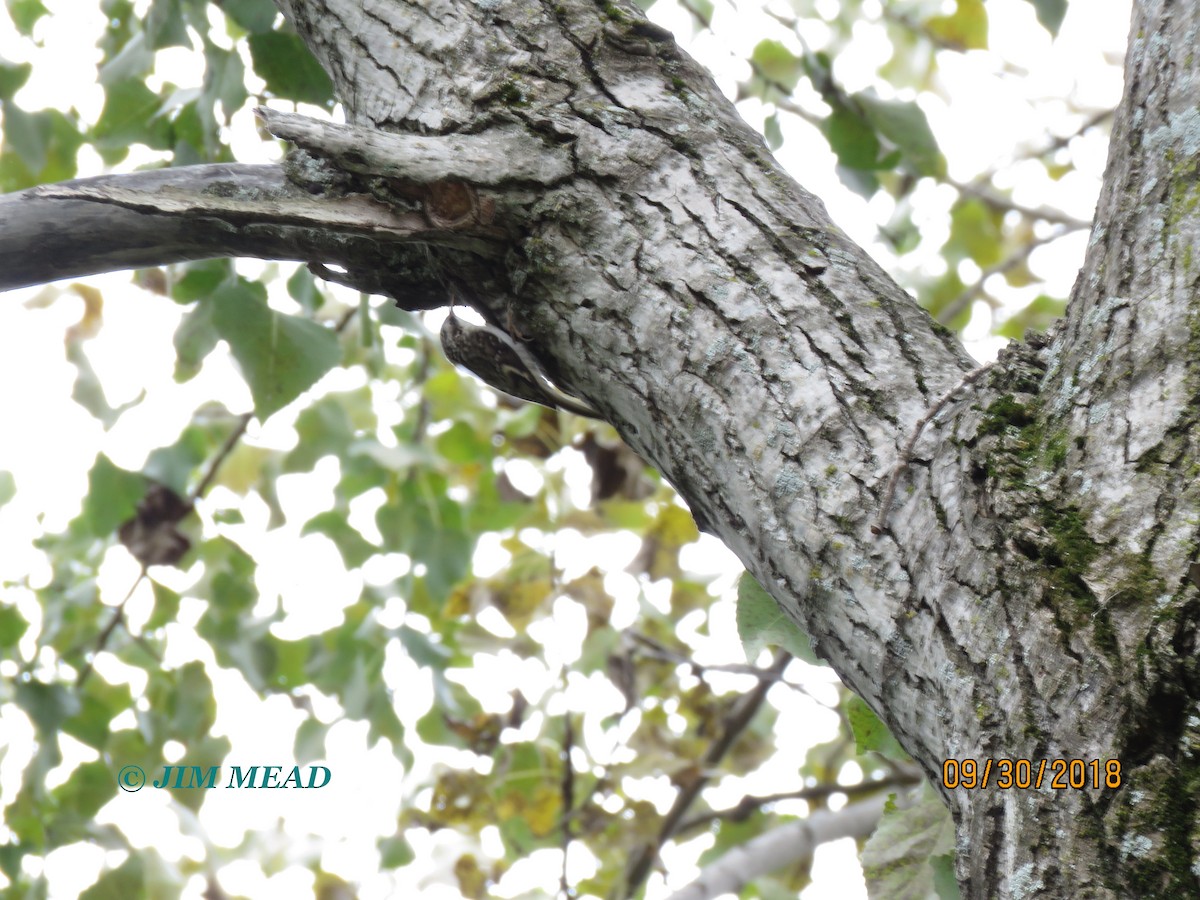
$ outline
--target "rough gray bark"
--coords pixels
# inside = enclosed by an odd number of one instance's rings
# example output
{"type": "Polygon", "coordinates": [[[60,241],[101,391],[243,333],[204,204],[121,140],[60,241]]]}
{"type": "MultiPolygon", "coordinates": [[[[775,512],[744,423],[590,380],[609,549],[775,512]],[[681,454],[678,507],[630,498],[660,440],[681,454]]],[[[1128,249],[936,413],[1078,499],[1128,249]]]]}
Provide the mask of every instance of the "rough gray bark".
{"type": "MultiPolygon", "coordinates": [[[[598,409],[684,494],[701,526],[723,538],[885,722],[937,785],[945,758],[990,760],[1081,760],[1120,761],[1119,786],[1069,790],[1039,789],[941,789],[958,825],[960,882],[968,898],[1183,896],[1200,894],[1196,587],[1184,578],[1200,542],[1200,493],[1195,476],[1200,297],[1196,272],[1200,139],[1200,5],[1147,0],[1136,7],[1123,100],[1092,244],[1064,325],[1053,339],[1018,345],[936,414],[900,471],[895,503],[884,504],[887,483],[916,424],[973,366],[963,349],[830,222],[821,204],[782,172],[704,72],[633,8],[594,2],[283,0],[279,4],[331,74],[357,127],[405,134],[399,145],[269,115],[266,121],[400,217],[417,213],[421,236],[376,230],[378,257],[347,260],[312,231],[278,254],[345,265],[344,281],[423,307],[453,287],[525,335],[558,380],[598,409]]],[[[291,173],[337,206],[346,189],[320,165],[291,173]]]]}
{"type": "Polygon", "coordinates": [[[432,308],[444,304],[444,291],[439,289],[432,299],[414,294],[424,273],[405,270],[403,262],[413,257],[413,246],[437,241],[449,248],[466,248],[476,253],[487,249],[487,240],[456,223],[448,227],[415,210],[390,208],[362,195],[315,195],[294,172],[290,176],[279,166],[212,164],[85,178],[0,196],[0,291],[69,277],[221,256],[311,260],[359,273],[357,282],[364,290],[404,294],[408,308],[432,308]]]}
{"type": "Polygon", "coordinates": [[[1120,896],[1195,892],[1188,731],[1196,592],[1182,577],[1196,550],[1191,425],[1195,281],[1187,281],[1180,220],[1194,228],[1197,79],[1193,54],[1197,10],[1149,2],[1138,10],[1130,56],[1130,92],[1122,108],[1101,225],[1067,324],[1055,341],[1015,349],[924,430],[883,536],[871,534],[887,475],[914,424],[968,369],[968,360],[863,253],[842,238],[817,201],[781,173],[700,70],[632,11],[584,3],[517,5],[295,4],[287,12],[339,82],[358,122],[381,128],[440,133],[518,127],[572,149],[575,172],[560,185],[505,192],[495,218],[513,240],[502,269],[479,272],[477,296],[532,337],[569,386],[611,417],[628,441],[678,486],[703,526],[721,536],[809,633],[849,684],[878,711],[937,783],[945,757],[980,759],[1121,761],[1120,787],[1079,790],[1043,790],[942,790],[960,826],[960,875],[966,896],[1120,896]],[[1160,203],[1117,203],[1150,190],[1160,203]]]}
{"type": "Polygon", "coordinates": [[[626,439],[680,488],[703,527],[721,536],[811,636],[849,684],[880,713],[937,784],[945,757],[980,759],[1121,761],[1120,788],[942,790],[958,822],[960,879],[966,896],[1106,897],[1196,893],[1192,748],[1196,590],[1183,576],[1198,540],[1191,427],[1195,402],[1197,282],[1188,269],[1196,229],[1197,63],[1193,50],[1200,17],[1195,4],[1144,3],[1135,16],[1127,96],[1120,113],[1099,228],[1066,325],[1054,341],[1016,348],[925,428],[882,535],[872,534],[887,476],[916,421],[970,368],[965,354],[829,221],[820,203],[781,172],[701,70],[634,11],[605,4],[297,3],[286,12],[332,73],[358,124],[416,133],[473,133],[518,128],[571,151],[573,174],[553,186],[513,182],[496,199],[496,224],[510,231],[510,253],[470,275],[478,299],[530,336],[565,383],[611,418],[626,439]]]}

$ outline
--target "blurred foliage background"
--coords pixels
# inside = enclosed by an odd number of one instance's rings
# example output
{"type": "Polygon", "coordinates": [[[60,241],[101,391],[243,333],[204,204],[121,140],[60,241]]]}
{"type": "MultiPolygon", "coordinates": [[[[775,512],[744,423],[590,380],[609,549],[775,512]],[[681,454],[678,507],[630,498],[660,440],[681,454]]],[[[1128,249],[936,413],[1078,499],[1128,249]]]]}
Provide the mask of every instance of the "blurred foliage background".
{"type": "MultiPolygon", "coordinates": [[[[82,897],[191,897],[286,896],[665,896],[697,868],[799,816],[914,785],[919,776],[867,707],[847,692],[724,549],[698,532],[676,495],[604,425],[505,400],[446,364],[432,335],[437,323],[318,282],[303,267],[217,259],[27,293],[23,317],[57,323],[69,383],[39,376],[32,345],[14,344],[17,367],[90,418],[65,439],[84,468],[47,454],[75,511],[55,522],[34,476],[0,469],[0,522],[5,534],[0,604],[0,886],[8,898],[48,897],[70,860],[89,859],[82,897]],[[118,790],[118,770],[136,764],[153,778],[167,765],[322,763],[364,790],[337,795],[330,823],[383,803],[387,814],[353,862],[330,851],[330,835],[287,816],[219,840],[212,791],[161,790],[179,846],[132,836],[150,801],[118,790]],[[335,765],[334,734],[357,722],[363,748],[384,749],[403,774],[335,765]],[[287,735],[288,759],[239,758],[228,720],[287,735]],[[165,310],[132,326],[115,309],[165,310]],[[99,856],[71,857],[62,850],[97,847],[99,856]]],[[[990,16],[1015,17],[1046,48],[1066,15],[1065,0],[912,2],[793,0],[749,12],[722,0],[661,0],[648,11],[724,62],[720,81],[801,182],[839,208],[856,201],[875,232],[858,236],[942,324],[1010,339],[1050,325],[1066,304],[1064,280],[1030,261],[1066,240],[1077,265],[1088,213],[1026,198],[1042,184],[1082,182],[1085,208],[1095,200],[1097,166],[1081,176],[1078,159],[1102,153],[1110,108],[1072,100],[990,47],[990,16]],[[1046,133],[997,149],[995,165],[962,174],[936,121],[952,121],[959,59],[1025,97],[1046,133]],[[734,20],[754,31],[744,53],[723,38],[734,20]],[[819,164],[789,158],[789,145],[822,149],[819,164]]],[[[103,0],[85,12],[9,0],[6,42],[24,61],[0,61],[0,191],[129,168],[247,159],[255,139],[248,109],[264,102],[337,112],[329,81],[268,0],[103,0]],[[72,14],[96,30],[98,103],[76,102],[68,86],[42,107],[31,89],[55,65],[53,33],[72,14]]],[[[862,854],[871,897],[954,896],[952,826],[929,792],[909,808],[894,808],[862,854]]],[[[811,857],[752,881],[741,897],[813,896],[811,857]]],[[[5,445],[35,444],[36,423],[8,418],[5,445]]]]}

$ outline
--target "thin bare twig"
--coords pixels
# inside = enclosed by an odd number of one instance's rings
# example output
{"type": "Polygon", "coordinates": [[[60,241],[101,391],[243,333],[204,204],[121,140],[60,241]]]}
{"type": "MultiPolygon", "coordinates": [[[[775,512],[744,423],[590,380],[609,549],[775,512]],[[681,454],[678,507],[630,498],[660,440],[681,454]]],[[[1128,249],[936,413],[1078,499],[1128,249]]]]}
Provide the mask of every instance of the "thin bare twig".
{"type": "Polygon", "coordinates": [[[571,755],[575,741],[574,726],[570,710],[564,712],[564,733],[561,754],[563,769],[561,787],[562,816],[560,825],[561,831],[562,865],[560,875],[560,896],[567,900],[575,897],[575,893],[568,880],[568,855],[574,835],[573,823],[574,799],[574,773],[571,755]]]}
{"type": "Polygon", "coordinates": [[[787,680],[782,673],[747,664],[703,664],[681,653],[676,652],[660,642],[648,636],[630,629],[625,632],[634,642],[640,645],[646,655],[667,662],[688,666],[697,677],[704,678],[706,674],[713,672],[750,676],[759,680],[782,684],[803,694],[822,706],[832,710],[834,707],[820,700],[811,694],[804,685],[787,680]]]}
{"type": "Polygon", "coordinates": [[[821,784],[793,791],[759,796],[746,796],[731,808],[694,815],[680,824],[676,833],[682,835],[697,829],[707,827],[716,821],[740,822],[765,805],[788,800],[822,800],[839,793],[852,798],[895,787],[916,785],[922,779],[919,771],[912,769],[882,778],[851,785],[831,784],[821,784]]]}
{"type": "Polygon", "coordinates": [[[910,437],[904,446],[889,476],[877,520],[870,530],[876,535],[882,534],[886,527],[886,520],[890,511],[899,477],[909,463],[915,445],[923,429],[951,399],[961,389],[973,383],[994,365],[994,361],[979,366],[965,374],[962,379],[937,401],[916,424],[910,437]]]}
{"type": "Polygon", "coordinates": [[[108,622],[98,635],[90,658],[86,662],[76,678],[75,687],[80,688],[93,671],[94,660],[97,654],[103,651],[116,628],[119,624],[124,622],[124,609],[137,587],[147,575],[147,566],[143,564],[139,574],[120,603],[112,609],[112,614],[108,622]]]}
{"type": "Polygon", "coordinates": [[[238,423],[225,441],[220,449],[210,462],[205,474],[190,495],[188,501],[190,508],[194,508],[195,503],[204,495],[214,479],[220,467],[236,446],[246,431],[253,414],[248,412],[238,416],[238,423]]]}
{"type": "MultiPolygon", "coordinates": [[[[761,680],[752,691],[738,698],[724,718],[720,736],[710,747],[686,784],[682,784],[671,808],[664,817],[657,835],[654,840],[635,850],[631,855],[622,896],[628,898],[634,894],[648,875],[663,845],[678,832],[679,822],[711,778],[709,773],[727,754],[759,709],[774,680],[761,680]]],[[[793,657],[789,654],[780,650],[768,671],[782,673],[793,657]]]]}
{"type": "Polygon", "coordinates": [[[1045,206],[1029,207],[996,193],[977,180],[969,183],[958,182],[947,177],[944,181],[965,196],[980,200],[984,204],[998,210],[1006,212],[1011,211],[1016,212],[1027,218],[1044,221],[1062,226],[1069,231],[1090,229],[1092,223],[1045,206]]]}
{"type": "MultiPolygon", "coordinates": [[[[1066,135],[1054,137],[1043,146],[1039,148],[1031,148],[1024,152],[1014,156],[1011,162],[1004,165],[1010,165],[1019,160],[1028,160],[1039,159],[1049,155],[1069,145],[1070,141],[1080,136],[1113,116],[1115,110],[1110,108],[1094,112],[1085,119],[1077,129],[1066,135]]],[[[1000,168],[993,168],[981,173],[969,183],[978,186],[989,183],[1000,168]]]]}
{"type": "Polygon", "coordinates": [[[1042,238],[1037,238],[1026,243],[1006,258],[982,271],[979,277],[938,313],[936,320],[941,324],[946,325],[955,319],[975,299],[983,293],[986,281],[994,275],[1005,273],[1025,261],[1036,248],[1052,242],[1069,233],[1073,229],[1059,229],[1052,234],[1042,238]]]}
{"type": "Polygon", "coordinates": [[[715,671],[726,673],[748,675],[758,679],[789,684],[782,676],[749,664],[702,664],[693,659],[672,650],[660,642],[642,633],[630,629],[625,632],[633,641],[642,646],[646,654],[660,660],[690,667],[696,675],[702,675],[706,672],[715,671]]]}

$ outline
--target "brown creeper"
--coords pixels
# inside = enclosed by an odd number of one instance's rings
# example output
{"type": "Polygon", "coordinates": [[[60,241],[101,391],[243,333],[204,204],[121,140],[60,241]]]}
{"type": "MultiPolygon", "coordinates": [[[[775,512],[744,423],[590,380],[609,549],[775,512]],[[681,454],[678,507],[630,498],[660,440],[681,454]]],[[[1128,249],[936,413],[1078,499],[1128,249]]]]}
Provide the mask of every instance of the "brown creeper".
{"type": "Polygon", "coordinates": [[[531,353],[501,329],[489,324],[478,326],[458,320],[450,306],[450,312],[441,329],[440,338],[445,356],[451,362],[471,372],[495,389],[517,398],[552,408],[560,408],[582,416],[599,419],[597,411],[580,401],[570,397],[551,384],[542,367],[531,353]]]}

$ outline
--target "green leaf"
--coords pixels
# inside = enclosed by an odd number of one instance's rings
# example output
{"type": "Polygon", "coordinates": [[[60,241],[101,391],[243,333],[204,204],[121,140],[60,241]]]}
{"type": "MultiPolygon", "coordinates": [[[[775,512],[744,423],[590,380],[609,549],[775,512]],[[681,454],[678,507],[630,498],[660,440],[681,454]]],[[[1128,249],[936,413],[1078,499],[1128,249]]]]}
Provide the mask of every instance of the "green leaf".
{"type": "Polygon", "coordinates": [[[445,645],[431,640],[428,636],[404,624],[398,629],[397,634],[402,646],[409,658],[420,666],[440,670],[447,668],[450,664],[452,653],[445,645]]]}
{"type": "Polygon", "coordinates": [[[1041,294],[1020,310],[1001,323],[994,331],[1001,336],[1016,340],[1022,340],[1027,329],[1043,332],[1055,321],[1064,314],[1066,306],[1065,300],[1041,294]]]}
{"type": "Polygon", "coordinates": [[[450,429],[437,437],[435,447],[438,453],[446,460],[457,464],[482,463],[488,461],[494,452],[491,442],[482,438],[470,425],[460,421],[452,425],[450,429]]]}
{"type": "Polygon", "coordinates": [[[277,10],[271,0],[221,0],[217,4],[226,14],[231,19],[247,32],[254,34],[271,31],[277,15],[277,10]]]}
{"type": "Polygon", "coordinates": [[[63,723],[62,731],[98,750],[103,750],[109,742],[111,722],[115,717],[133,706],[133,698],[128,684],[113,685],[94,674],[83,685],[80,709],[63,723]]]}
{"type": "Polygon", "coordinates": [[[954,14],[934,16],[926,20],[925,25],[929,32],[952,46],[965,50],[972,49],[986,49],[988,44],[988,19],[983,0],[958,0],[954,14]]]}
{"type": "MultiPolygon", "coordinates": [[[[181,764],[198,767],[204,772],[222,764],[229,755],[232,746],[227,738],[206,735],[188,743],[186,755],[181,764]]],[[[173,787],[169,788],[173,799],[194,812],[198,811],[206,798],[207,790],[193,787],[173,787]]],[[[205,776],[189,773],[189,780],[182,783],[202,784],[205,776]]],[[[178,890],[161,896],[174,897],[178,895],[178,890]]],[[[214,786],[221,786],[218,780],[214,786]]],[[[216,776],[220,779],[220,771],[216,776]]]]}
{"type": "Polygon", "coordinates": [[[341,457],[354,437],[354,426],[347,411],[343,394],[333,394],[322,398],[303,410],[297,418],[296,427],[299,437],[298,445],[284,458],[282,469],[286,473],[311,471],[318,461],[328,455],[341,457]]]}
{"type": "Polygon", "coordinates": [[[373,744],[381,738],[387,738],[391,743],[397,757],[406,769],[411,766],[412,758],[405,744],[405,729],[396,714],[390,692],[377,680],[370,694],[366,714],[370,727],[368,731],[368,742],[373,744]]]}
{"type": "Polygon", "coordinates": [[[909,757],[885,725],[862,699],[853,695],[846,703],[846,714],[851,726],[856,742],[857,752],[861,755],[871,751],[878,752],[889,758],[904,761],[908,761],[909,757]]]}
{"type": "Polygon", "coordinates": [[[298,764],[305,764],[325,757],[325,744],[328,727],[316,718],[310,718],[302,721],[297,730],[294,745],[294,753],[298,764]]]}
{"type": "Polygon", "coordinates": [[[950,268],[931,284],[923,284],[919,287],[918,294],[921,305],[937,320],[953,331],[961,331],[970,319],[971,307],[969,303],[948,322],[943,316],[950,306],[955,303],[965,290],[965,286],[958,274],[956,268],[950,268]]]}
{"type": "Polygon", "coordinates": [[[914,219],[914,210],[911,202],[906,198],[896,205],[886,225],[879,226],[879,233],[891,246],[898,255],[906,254],[917,247],[921,238],[921,233],[914,219]]]}
{"type": "Polygon", "coordinates": [[[862,117],[848,107],[840,106],[823,122],[823,129],[831,147],[837,156],[840,164],[852,169],[875,170],[880,151],[880,144],[874,128],[862,117]]]}
{"type": "Polygon", "coordinates": [[[146,736],[137,729],[125,729],[111,734],[107,747],[108,757],[120,766],[129,765],[137,765],[149,772],[162,762],[161,747],[150,748],[146,736]]]}
{"type": "Polygon", "coordinates": [[[1,606],[0,611],[0,649],[7,649],[15,646],[28,628],[29,624],[13,606],[1,606]]]}
{"type": "Polygon", "coordinates": [[[9,100],[5,99],[0,104],[4,126],[3,138],[6,146],[12,149],[31,172],[39,172],[44,168],[46,161],[46,136],[42,128],[38,117],[25,111],[9,100]]]}
{"type": "Polygon", "coordinates": [[[407,480],[395,500],[380,507],[376,514],[376,523],[382,536],[385,550],[407,553],[415,561],[426,565],[426,584],[433,602],[440,608],[451,590],[468,572],[475,542],[463,528],[463,508],[448,496],[449,486],[444,476],[430,473],[423,477],[407,480]]]}
{"type": "Polygon", "coordinates": [[[211,568],[213,573],[207,587],[207,595],[210,602],[210,612],[234,618],[250,609],[257,601],[257,594],[253,581],[256,566],[253,559],[234,542],[224,537],[204,542],[200,555],[207,568],[211,568]]]}
{"type": "Polygon", "coordinates": [[[429,744],[449,746],[464,749],[466,745],[465,740],[447,726],[445,711],[441,709],[435,704],[427,713],[418,720],[416,728],[416,733],[424,743],[429,744]]]}
{"type": "Polygon", "coordinates": [[[145,631],[160,628],[176,620],[181,600],[181,595],[155,582],[151,582],[155,600],[151,614],[144,627],[145,631]]]}
{"type": "Polygon", "coordinates": [[[763,132],[770,150],[775,151],[783,144],[783,140],[778,113],[776,112],[767,117],[764,122],[763,132]]]}
{"type": "MultiPolygon", "coordinates": [[[[134,78],[107,87],[105,104],[100,116],[92,130],[92,141],[98,150],[120,151],[135,143],[141,143],[158,150],[166,150],[171,146],[169,121],[155,117],[162,100],[140,79],[134,78]]],[[[120,158],[119,154],[110,154],[108,158],[120,158]]]]}
{"type": "Polygon", "coordinates": [[[370,296],[366,293],[359,293],[356,325],[359,331],[359,337],[358,346],[367,349],[374,347],[377,339],[375,325],[371,317],[370,296]]]}
{"type": "Polygon", "coordinates": [[[227,341],[253,396],[256,414],[262,421],[293,401],[339,362],[341,353],[337,337],[333,331],[308,320],[276,312],[267,305],[261,287],[253,287],[243,282],[219,289],[212,298],[214,305],[213,323],[221,337],[227,341]]]}
{"type": "MultiPolygon", "coordinates": [[[[889,798],[879,825],[863,847],[861,861],[870,897],[891,900],[926,900],[930,897],[948,898],[958,895],[940,893],[945,887],[943,875],[935,889],[935,867],[932,863],[932,857],[954,859],[954,826],[950,814],[931,786],[927,782],[902,806],[889,798]]],[[[938,865],[944,873],[945,863],[939,861],[938,865]]]]}
{"type": "Polygon", "coordinates": [[[933,882],[934,892],[938,900],[961,900],[961,895],[958,885],[955,867],[955,856],[953,852],[931,856],[929,862],[933,872],[933,882]]]}
{"type": "Polygon", "coordinates": [[[303,266],[299,266],[286,282],[289,295],[309,313],[316,312],[324,303],[325,298],[310,270],[303,266]]]}
{"type": "Polygon", "coordinates": [[[116,869],[107,871],[90,887],[79,896],[79,900],[128,900],[128,898],[146,896],[144,889],[145,881],[145,871],[141,856],[137,853],[133,853],[116,869]]]}
{"type": "Polygon", "coordinates": [[[6,0],[6,4],[10,17],[21,35],[27,37],[31,36],[33,27],[39,19],[48,14],[49,10],[38,0],[6,0]]]}
{"type": "Polygon", "coordinates": [[[391,837],[380,839],[378,845],[381,857],[381,866],[390,869],[398,868],[409,864],[415,860],[415,851],[402,833],[391,837]]]}
{"type": "Polygon", "coordinates": [[[0,192],[15,191],[38,183],[68,180],[77,174],[76,161],[77,152],[84,140],[73,121],[57,110],[44,110],[34,113],[26,113],[8,101],[0,102],[5,116],[4,128],[6,140],[0,158],[0,192]],[[25,150],[19,153],[17,147],[20,142],[25,150]],[[24,156],[36,150],[36,155],[24,156]]]}
{"type": "MultiPolygon", "coordinates": [[[[431,417],[435,419],[455,419],[463,410],[478,407],[477,396],[473,382],[452,369],[446,369],[431,376],[424,382],[423,389],[424,398],[429,404],[431,417]]],[[[539,411],[533,414],[533,421],[541,419],[539,411]]]]}
{"type": "Polygon", "coordinates": [[[1067,0],[1028,0],[1035,8],[1039,23],[1043,25],[1052,37],[1056,37],[1066,13],[1067,7],[1067,0]]]}
{"type": "Polygon", "coordinates": [[[795,89],[803,70],[801,59],[794,54],[778,40],[766,39],[759,42],[752,51],[750,63],[759,74],[770,83],[782,88],[788,93],[795,89]]]}
{"type": "Polygon", "coordinates": [[[65,782],[52,791],[53,803],[60,808],[69,811],[71,815],[86,820],[93,818],[102,806],[116,795],[118,788],[116,780],[108,762],[102,759],[81,764],[73,771],[65,782]]]}
{"type": "Polygon", "coordinates": [[[279,32],[252,34],[248,41],[254,70],[266,83],[267,91],[276,97],[320,105],[329,104],[333,99],[333,88],[330,79],[298,36],[279,32]]]}
{"type": "Polygon", "coordinates": [[[185,429],[173,445],[157,448],[150,453],[142,470],[143,475],[170,488],[182,497],[187,494],[192,476],[216,449],[216,443],[210,430],[193,424],[185,429]]]}
{"type": "Polygon", "coordinates": [[[11,100],[13,96],[27,81],[32,71],[32,64],[28,63],[15,64],[0,59],[0,100],[6,101],[11,100]]]}
{"type": "Polygon", "coordinates": [[[737,593],[737,626],[748,662],[754,663],[764,648],[769,645],[783,648],[797,658],[814,665],[824,665],[813,650],[808,636],[782,611],[777,603],[761,586],[748,571],[739,578],[737,593]]]}
{"type": "Polygon", "coordinates": [[[944,168],[944,162],[925,114],[915,102],[905,101],[883,100],[867,91],[854,96],[871,126],[902,151],[918,175],[938,175],[944,168]]]}
{"type": "Polygon", "coordinates": [[[179,0],[154,0],[144,20],[144,28],[152,50],[159,50],[171,47],[180,47],[191,48],[191,43],[180,5],[179,0]]]}
{"type": "Polygon", "coordinates": [[[244,104],[249,95],[245,85],[245,68],[241,57],[236,50],[225,50],[214,45],[210,45],[205,48],[206,69],[203,96],[209,105],[220,102],[227,124],[231,118],[244,104]]]}
{"type": "Polygon", "coordinates": [[[227,151],[220,148],[218,128],[213,112],[214,98],[202,94],[195,99],[184,103],[173,117],[172,122],[175,138],[175,165],[188,165],[223,158],[227,151]],[[202,105],[201,100],[208,101],[202,105]]]}
{"type": "Polygon", "coordinates": [[[302,535],[317,533],[327,536],[334,542],[342,556],[347,569],[359,568],[379,550],[348,523],[344,512],[332,510],[317,514],[306,523],[301,530],[302,535]]]}
{"type": "Polygon", "coordinates": [[[12,500],[16,493],[16,486],[14,477],[11,472],[4,470],[0,470],[0,509],[12,500]]]}
{"type": "Polygon", "coordinates": [[[177,382],[182,383],[189,380],[199,373],[204,360],[215,347],[220,338],[213,320],[215,307],[212,303],[201,303],[183,317],[176,329],[173,340],[177,356],[174,377],[177,382]]]}
{"type": "Polygon", "coordinates": [[[836,105],[839,89],[833,79],[832,66],[832,60],[828,53],[821,51],[806,52],[802,58],[803,67],[814,87],[831,105],[836,105]]]}
{"type": "Polygon", "coordinates": [[[185,304],[210,297],[220,284],[232,279],[234,272],[232,261],[228,259],[215,259],[188,263],[175,268],[183,273],[171,286],[171,297],[176,303],[185,304]]]}
{"type": "MultiPolygon", "coordinates": [[[[680,0],[682,6],[690,13],[694,20],[695,31],[711,28],[712,18],[715,11],[715,4],[710,0],[680,0]]],[[[644,11],[648,10],[654,1],[649,2],[639,2],[639,7],[644,11]]]]}
{"type": "Polygon", "coordinates": [[[950,236],[943,248],[943,253],[949,262],[956,262],[967,256],[985,269],[999,262],[1004,255],[1003,238],[1003,213],[992,208],[975,198],[968,198],[955,204],[951,211],[951,225],[950,236]]]}
{"type": "Polygon", "coordinates": [[[47,684],[36,681],[23,681],[17,683],[13,696],[16,703],[30,718],[42,739],[53,739],[61,724],[68,718],[79,712],[80,702],[76,696],[61,684],[47,684]]]}
{"type": "Polygon", "coordinates": [[[145,390],[132,400],[114,408],[106,399],[102,386],[83,348],[82,342],[72,341],[67,344],[66,351],[67,360],[76,368],[77,374],[72,390],[71,398],[101,423],[106,431],[111,428],[125,411],[140,404],[145,397],[145,390]]]}
{"type": "Polygon", "coordinates": [[[15,840],[0,846],[0,869],[11,882],[18,880],[18,874],[21,869],[21,860],[26,853],[32,852],[32,848],[23,845],[15,840]]]}
{"type": "MultiPolygon", "coordinates": [[[[519,501],[502,500],[497,485],[497,474],[489,467],[483,467],[479,472],[476,482],[475,491],[468,508],[467,523],[468,530],[475,533],[498,531],[513,527],[531,514],[530,504],[519,501]]],[[[637,504],[643,513],[643,517],[638,523],[639,528],[644,527],[647,521],[644,504],[637,504]]]]}
{"type": "Polygon", "coordinates": [[[102,538],[114,534],[120,525],[134,516],[136,509],[146,490],[146,480],[141,474],[128,471],[115,466],[105,455],[99,454],[90,472],[88,493],[84,500],[82,515],[83,524],[91,535],[102,538]]]}
{"type": "Polygon", "coordinates": [[[216,708],[212,684],[201,661],[188,662],[179,669],[163,673],[163,678],[152,679],[147,691],[147,699],[156,711],[165,717],[167,725],[167,736],[188,744],[204,739],[210,732],[216,716],[216,708]]]}
{"type": "Polygon", "coordinates": [[[306,668],[313,651],[312,638],[303,638],[293,641],[279,638],[267,633],[264,639],[264,646],[269,649],[272,660],[270,679],[271,686],[277,690],[288,692],[308,682],[306,668]]]}
{"type": "Polygon", "coordinates": [[[101,65],[98,72],[98,82],[105,87],[136,79],[144,79],[154,68],[154,53],[147,46],[145,33],[139,32],[131,37],[117,53],[101,65]]]}

